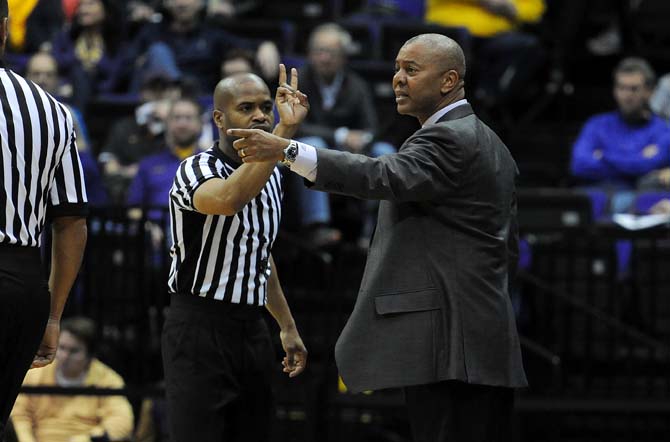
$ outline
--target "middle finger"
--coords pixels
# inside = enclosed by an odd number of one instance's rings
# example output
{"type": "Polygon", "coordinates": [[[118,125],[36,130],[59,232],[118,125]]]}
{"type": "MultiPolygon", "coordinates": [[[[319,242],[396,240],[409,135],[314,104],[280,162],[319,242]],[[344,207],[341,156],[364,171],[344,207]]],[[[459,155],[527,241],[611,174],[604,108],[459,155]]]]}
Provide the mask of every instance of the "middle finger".
{"type": "Polygon", "coordinates": [[[298,72],[296,68],[291,68],[291,76],[290,85],[293,90],[297,90],[298,88],[298,72]]]}

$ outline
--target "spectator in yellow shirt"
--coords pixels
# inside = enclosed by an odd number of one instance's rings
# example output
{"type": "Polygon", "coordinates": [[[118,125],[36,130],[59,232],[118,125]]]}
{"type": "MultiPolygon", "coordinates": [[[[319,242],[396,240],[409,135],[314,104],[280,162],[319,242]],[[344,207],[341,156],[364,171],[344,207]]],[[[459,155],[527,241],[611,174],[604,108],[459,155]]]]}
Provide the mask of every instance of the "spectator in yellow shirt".
{"type": "Polygon", "coordinates": [[[492,105],[517,96],[532,78],[544,60],[544,53],[538,40],[534,35],[520,31],[522,25],[538,23],[546,10],[544,0],[427,0],[426,21],[450,27],[465,27],[474,38],[473,47],[475,83],[476,87],[475,96],[485,104],[492,105]]]}
{"type": "Polygon", "coordinates": [[[541,19],[545,9],[544,0],[427,0],[426,20],[448,26],[459,26],[466,27],[471,34],[476,37],[492,37],[503,33],[517,31],[520,24],[529,23],[536,23],[541,19]]]}
{"type": "MultiPolygon", "coordinates": [[[[133,412],[130,404],[124,396],[68,396],[19,394],[11,415],[11,419],[19,442],[87,442],[97,440],[129,440],[133,427],[133,412]]],[[[30,370],[26,376],[23,386],[41,386],[123,388],[124,382],[120,375],[94,357],[96,344],[96,327],[94,322],[88,318],[78,317],[64,320],[61,325],[61,330],[55,363],[42,368],[30,370]]]]}

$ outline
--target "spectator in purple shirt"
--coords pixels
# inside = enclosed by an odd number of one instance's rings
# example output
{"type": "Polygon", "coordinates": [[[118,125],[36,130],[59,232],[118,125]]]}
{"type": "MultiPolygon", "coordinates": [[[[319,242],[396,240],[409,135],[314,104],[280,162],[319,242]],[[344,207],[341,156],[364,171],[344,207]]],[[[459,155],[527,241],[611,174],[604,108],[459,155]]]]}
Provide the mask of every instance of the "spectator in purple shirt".
{"type": "Polygon", "coordinates": [[[167,207],[169,200],[169,192],[179,165],[184,159],[195,152],[198,139],[202,130],[201,108],[198,102],[189,98],[179,98],[173,102],[168,113],[166,139],[167,148],[162,152],[149,156],[140,161],[138,171],[133,180],[128,191],[127,204],[134,206],[146,206],[167,207]]]}
{"type": "Polygon", "coordinates": [[[165,123],[170,105],[170,101],[183,95],[181,85],[171,82],[162,72],[154,72],[147,75],[144,79],[139,95],[140,101],[133,114],[115,121],[112,125],[98,158],[102,166],[103,177],[111,198],[114,204],[124,204],[127,198],[126,194],[129,186],[138,169],[139,161],[147,156],[160,152],[165,146],[165,123]]]}
{"type": "Polygon", "coordinates": [[[571,174],[585,184],[606,191],[611,197],[610,210],[615,213],[628,211],[634,199],[633,191],[638,181],[651,174],[670,165],[670,128],[666,122],[652,113],[649,107],[649,100],[655,84],[655,73],[647,62],[638,58],[625,58],[614,71],[614,96],[619,110],[595,116],[587,121],[574,145],[571,164],[571,174]]]}

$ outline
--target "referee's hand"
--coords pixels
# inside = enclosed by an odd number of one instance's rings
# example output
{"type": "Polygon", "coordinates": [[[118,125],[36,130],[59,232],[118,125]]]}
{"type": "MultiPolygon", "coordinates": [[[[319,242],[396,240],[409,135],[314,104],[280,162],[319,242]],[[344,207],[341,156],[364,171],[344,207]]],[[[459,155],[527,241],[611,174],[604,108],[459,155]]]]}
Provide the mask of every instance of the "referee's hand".
{"type": "Polygon", "coordinates": [[[53,362],[57,351],[60,328],[60,321],[55,319],[50,318],[47,323],[44,335],[30,368],[40,368],[48,365],[53,362]]]}
{"type": "Polygon", "coordinates": [[[288,330],[281,330],[280,335],[281,343],[286,355],[283,359],[282,363],[283,367],[283,372],[288,373],[289,377],[294,377],[303,372],[306,366],[308,353],[298,332],[295,328],[288,330]]]}
{"type": "Polygon", "coordinates": [[[267,162],[269,161],[276,162],[284,160],[284,149],[289,146],[290,140],[275,135],[260,129],[237,129],[227,129],[227,135],[240,138],[233,142],[233,146],[244,163],[259,162],[267,162]]]}

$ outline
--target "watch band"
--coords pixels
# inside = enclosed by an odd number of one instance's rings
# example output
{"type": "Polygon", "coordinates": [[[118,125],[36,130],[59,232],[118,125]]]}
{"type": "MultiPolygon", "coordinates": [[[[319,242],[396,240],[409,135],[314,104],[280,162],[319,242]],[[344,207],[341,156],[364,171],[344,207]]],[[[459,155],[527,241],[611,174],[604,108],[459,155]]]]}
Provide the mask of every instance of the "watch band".
{"type": "Polygon", "coordinates": [[[289,144],[284,150],[284,159],[280,162],[290,168],[291,164],[295,161],[299,151],[298,147],[298,143],[294,140],[290,140],[289,144]]]}

